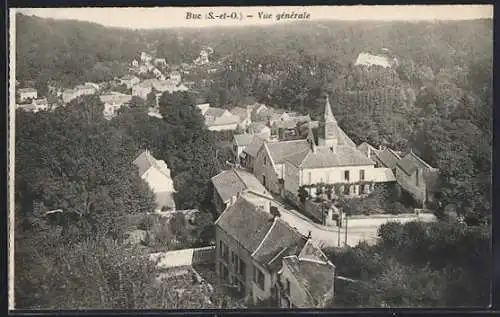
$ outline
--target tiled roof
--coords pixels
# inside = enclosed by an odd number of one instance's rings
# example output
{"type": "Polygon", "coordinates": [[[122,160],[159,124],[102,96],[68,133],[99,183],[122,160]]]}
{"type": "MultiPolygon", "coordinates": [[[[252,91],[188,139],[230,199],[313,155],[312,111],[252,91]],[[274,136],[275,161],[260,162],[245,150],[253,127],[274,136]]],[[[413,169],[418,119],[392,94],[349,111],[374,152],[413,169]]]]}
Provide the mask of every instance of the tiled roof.
{"type": "Polygon", "coordinates": [[[249,145],[252,141],[254,136],[251,134],[235,134],[234,137],[235,143],[239,146],[245,146],[249,145]]]}
{"type": "Polygon", "coordinates": [[[291,256],[283,258],[283,261],[290,269],[292,273],[308,295],[307,299],[308,303],[306,303],[308,307],[315,307],[323,302],[323,299],[333,296],[333,288],[335,269],[333,265],[305,259],[300,259],[295,256],[291,256]]]}
{"type": "Polygon", "coordinates": [[[19,88],[19,93],[26,93],[37,92],[37,90],[33,88],[21,88],[20,90],[19,88]]]}
{"type": "Polygon", "coordinates": [[[242,151],[249,155],[254,157],[258,154],[257,153],[264,142],[264,139],[254,134],[252,142],[242,151]]]}
{"type": "Polygon", "coordinates": [[[308,240],[306,244],[298,256],[301,259],[307,259],[315,261],[325,262],[325,263],[329,261],[325,254],[318,247],[313,244],[312,240],[308,240]]]}
{"type": "Polygon", "coordinates": [[[310,122],[311,120],[310,115],[305,115],[307,116],[300,116],[292,117],[288,119],[284,120],[281,120],[274,122],[274,126],[278,128],[285,128],[283,129],[295,128],[299,123],[310,122]]]}
{"type": "Polygon", "coordinates": [[[259,133],[268,126],[267,125],[265,122],[252,122],[250,126],[251,130],[255,131],[253,132],[255,133],[259,133]]]}
{"type": "Polygon", "coordinates": [[[292,228],[285,222],[278,217],[277,217],[272,227],[253,256],[255,260],[272,271],[277,271],[281,266],[281,259],[286,256],[293,255],[298,255],[306,243],[307,242],[307,238],[292,228]]]}
{"type": "Polygon", "coordinates": [[[206,123],[207,126],[217,126],[226,125],[237,124],[240,122],[239,117],[234,115],[229,115],[231,116],[224,116],[216,117],[215,120],[207,120],[206,123]]]}
{"type": "Polygon", "coordinates": [[[220,108],[215,107],[212,107],[208,108],[204,115],[207,116],[212,116],[217,118],[218,117],[222,116],[225,112],[227,110],[220,108]]]}
{"type": "Polygon", "coordinates": [[[248,118],[249,116],[249,114],[246,108],[239,107],[235,107],[230,110],[230,111],[233,115],[237,115],[240,119],[242,121],[248,118]]]}
{"type": "Polygon", "coordinates": [[[216,221],[216,226],[235,239],[247,250],[252,253],[256,250],[273,224],[273,217],[265,211],[259,210],[257,206],[248,201],[242,196],[240,196],[235,203],[225,210],[216,221]]]}
{"type": "Polygon", "coordinates": [[[275,164],[283,163],[286,157],[295,154],[302,152],[310,148],[307,140],[294,140],[290,141],[286,141],[266,143],[268,148],[271,156],[275,164]]]}
{"type": "Polygon", "coordinates": [[[363,142],[357,147],[359,151],[360,151],[366,156],[368,156],[368,152],[369,150],[372,154],[376,154],[378,151],[377,149],[368,143],[367,142],[363,142]]]}
{"type": "Polygon", "coordinates": [[[147,170],[153,166],[153,163],[148,152],[149,151],[144,151],[134,160],[133,164],[137,166],[139,170],[139,175],[142,176],[147,170]]]}
{"type": "Polygon", "coordinates": [[[267,191],[263,185],[257,180],[253,174],[247,172],[242,170],[238,170],[233,168],[233,169],[225,171],[215,176],[211,179],[215,189],[223,201],[226,202],[233,197],[247,189],[253,190],[257,192],[267,193],[267,191]]]}
{"type": "Polygon", "coordinates": [[[389,149],[384,149],[386,150],[377,151],[376,154],[378,158],[381,162],[384,165],[388,168],[392,168],[396,167],[396,166],[401,159],[395,152],[389,149]]]}
{"type": "Polygon", "coordinates": [[[307,152],[303,151],[290,156],[285,159],[295,166],[305,168],[321,168],[341,166],[372,165],[375,163],[355,148],[348,146],[336,146],[332,149],[325,147],[316,147],[315,151],[309,149],[307,152]]]}
{"type": "Polygon", "coordinates": [[[418,168],[430,169],[433,168],[414,153],[410,152],[403,158],[397,162],[397,165],[404,171],[408,174],[410,175],[418,168]]]}

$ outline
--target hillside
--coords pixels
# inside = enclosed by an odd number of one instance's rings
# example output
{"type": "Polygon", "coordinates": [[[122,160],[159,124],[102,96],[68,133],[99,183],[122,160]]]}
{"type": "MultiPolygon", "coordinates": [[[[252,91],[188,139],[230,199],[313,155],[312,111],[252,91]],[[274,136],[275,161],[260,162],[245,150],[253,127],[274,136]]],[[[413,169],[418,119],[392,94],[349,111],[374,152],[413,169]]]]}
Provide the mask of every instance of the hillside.
{"type": "Polygon", "coordinates": [[[32,80],[38,82],[53,80],[64,86],[72,86],[87,81],[99,81],[112,79],[115,75],[120,75],[125,71],[124,64],[128,64],[145,46],[138,33],[131,30],[107,28],[98,24],[76,21],[66,21],[46,19],[18,14],[16,18],[16,76],[18,80],[23,81],[32,80]]]}

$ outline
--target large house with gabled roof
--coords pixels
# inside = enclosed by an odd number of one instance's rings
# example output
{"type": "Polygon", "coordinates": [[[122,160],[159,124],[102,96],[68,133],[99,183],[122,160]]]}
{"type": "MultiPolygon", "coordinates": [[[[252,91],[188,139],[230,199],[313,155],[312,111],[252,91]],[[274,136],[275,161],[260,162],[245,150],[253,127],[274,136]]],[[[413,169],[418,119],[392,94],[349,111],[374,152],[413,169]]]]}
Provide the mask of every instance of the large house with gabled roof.
{"type": "Polygon", "coordinates": [[[290,307],[303,307],[312,301],[310,297],[311,291],[311,282],[303,278],[309,276],[300,270],[296,270],[296,265],[284,264],[285,261],[294,261],[295,259],[299,262],[312,260],[323,266],[317,271],[323,273],[323,277],[315,281],[314,288],[326,290],[324,294],[316,295],[319,297],[333,297],[333,286],[335,267],[315,244],[311,238],[303,235],[283,221],[279,215],[281,206],[268,198],[257,193],[245,191],[220,215],[216,222],[216,272],[223,284],[234,290],[236,294],[247,298],[255,304],[265,300],[270,300],[272,306],[279,305],[290,307]]]}
{"type": "Polygon", "coordinates": [[[438,180],[439,174],[439,170],[431,166],[411,150],[405,155],[397,152],[389,148],[378,149],[365,142],[357,147],[363,154],[374,161],[377,167],[383,168],[384,167],[391,171],[391,179],[396,182],[402,189],[411,195],[416,202],[424,207],[426,202],[433,200],[433,196],[438,180]]]}
{"type": "Polygon", "coordinates": [[[254,175],[242,169],[232,168],[232,169],[224,171],[211,178],[211,182],[213,187],[213,195],[212,200],[214,204],[217,214],[221,214],[230,203],[233,200],[241,193],[246,190],[250,190],[270,196],[270,194],[254,175]]]}
{"type": "Polygon", "coordinates": [[[148,185],[155,195],[155,198],[157,210],[175,210],[176,207],[174,197],[175,190],[168,166],[163,160],[157,160],[148,150],[144,150],[132,163],[137,167],[139,175],[148,185]]]}
{"type": "Polygon", "coordinates": [[[308,189],[311,195],[316,195],[316,185],[336,184],[336,195],[356,196],[366,194],[372,191],[375,183],[394,181],[394,177],[387,168],[375,168],[375,162],[358,150],[355,144],[338,125],[336,120],[332,113],[331,106],[327,97],[323,121],[320,123],[317,133],[313,133],[312,126],[308,127],[308,135],[306,139],[283,141],[263,142],[256,154],[253,166],[253,172],[260,181],[272,192],[296,201],[299,189],[306,185],[313,188],[308,189]]]}

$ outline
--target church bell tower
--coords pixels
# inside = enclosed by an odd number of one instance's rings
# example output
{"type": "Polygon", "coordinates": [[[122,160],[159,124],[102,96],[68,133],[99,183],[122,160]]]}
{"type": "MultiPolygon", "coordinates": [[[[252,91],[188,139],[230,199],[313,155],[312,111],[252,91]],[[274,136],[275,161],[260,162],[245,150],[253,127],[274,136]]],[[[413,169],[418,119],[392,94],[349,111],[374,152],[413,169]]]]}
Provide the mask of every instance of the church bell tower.
{"type": "Polygon", "coordinates": [[[339,143],[339,130],[336,119],[333,115],[331,107],[328,96],[327,95],[325,106],[324,116],[322,124],[322,137],[319,141],[319,146],[331,147],[336,147],[339,143]]]}

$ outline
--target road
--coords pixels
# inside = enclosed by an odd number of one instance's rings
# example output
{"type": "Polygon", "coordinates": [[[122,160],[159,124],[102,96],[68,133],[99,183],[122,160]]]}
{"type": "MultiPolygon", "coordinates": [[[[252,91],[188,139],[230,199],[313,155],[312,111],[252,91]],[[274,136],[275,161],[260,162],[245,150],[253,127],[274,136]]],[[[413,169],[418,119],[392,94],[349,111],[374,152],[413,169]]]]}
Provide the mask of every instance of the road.
{"type": "MultiPolygon", "coordinates": [[[[335,226],[331,227],[323,226],[315,223],[305,216],[296,211],[283,208],[280,211],[282,219],[290,225],[306,236],[311,232],[312,239],[317,241],[320,246],[331,247],[343,246],[345,243],[345,228],[340,228],[340,242],[339,239],[339,228],[335,226]]],[[[378,227],[372,226],[373,227],[353,228],[348,228],[347,235],[347,244],[351,246],[356,246],[360,241],[365,241],[370,244],[376,243],[376,240],[378,227]]]]}

